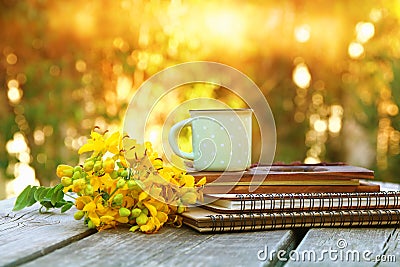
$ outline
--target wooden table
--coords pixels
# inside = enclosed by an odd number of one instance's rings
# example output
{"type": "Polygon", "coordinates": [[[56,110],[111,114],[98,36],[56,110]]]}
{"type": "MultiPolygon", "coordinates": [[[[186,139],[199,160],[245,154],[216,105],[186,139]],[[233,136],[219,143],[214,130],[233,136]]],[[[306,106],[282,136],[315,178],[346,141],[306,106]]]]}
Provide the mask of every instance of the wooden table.
{"type": "MultiPolygon", "coordinates": [[[[74,208],[63,215],[56,211],[51,213],[39,214],[36,206],[17,212],[11,212],[14,199],[0,201],[0,266],[167,266],[311,266],[400,266],[400,232],[398,228],[320,228],[213,234],[201,234],[185,226],[181,228],[164,227],[159,233],[151,235],[139,233],[129,233],[127,227],[97,232],[84,226],[82,221],[74,221],[73,216],[74,208]],[[381,258],[381,262],[374,261],[381,258]]],[[[400,190],[400,185],[381,183],[382,189],[400,190]]]]}

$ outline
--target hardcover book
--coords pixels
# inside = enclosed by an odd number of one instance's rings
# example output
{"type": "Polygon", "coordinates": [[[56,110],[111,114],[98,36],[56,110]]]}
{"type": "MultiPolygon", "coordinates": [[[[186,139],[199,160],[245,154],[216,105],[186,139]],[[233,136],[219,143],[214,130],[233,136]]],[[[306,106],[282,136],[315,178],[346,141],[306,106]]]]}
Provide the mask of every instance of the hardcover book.
{"type": "Polygon", "coordinates": [[[242,172],[194,172],[190,173],[197,181],[206,175],[207,179],[207,183],[204,188],[204,193],[209,194],[230,193],[235,194],[258,193],[292,193],[355,192],[376,192],[380,191],[380,186],[364,180],[374,179],[374,172],[365,168],[340,164],[304,164],[300,165],[283,165],[257,166],[242,172]]]}

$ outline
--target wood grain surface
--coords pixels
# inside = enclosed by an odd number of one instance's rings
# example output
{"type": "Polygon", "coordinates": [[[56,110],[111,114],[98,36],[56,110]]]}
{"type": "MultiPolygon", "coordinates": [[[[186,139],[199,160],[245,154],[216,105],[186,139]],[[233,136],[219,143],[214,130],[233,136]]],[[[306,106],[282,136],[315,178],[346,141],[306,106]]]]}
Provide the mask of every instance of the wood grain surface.
{"type": "Polygon", "coordinates": [[[138,233],[129,233],[127,229],[122,228],[100,232],[35,260],[23,266],[40,266],[44,267],[65,266],[173,266],[257,266],[262,263],[272,266],[276,264],[276,259],[260,261],[257,256],[258,251],[264,249],[267,245],[270,249],[281,250],[279,249],[289,250],[294,248],[295,244],[294,232],[290,230],[286,231],[271,231],[244,233],[208,234],[200,234],[186,227],[179,228],[165,227],[158,233],[150,235],[138,233]]]}
{"type": "Polygon", "coordinates": [[[308,232],[293,254],[293,260],[289,260],[285,266],[289,267],[300,266],[361,266],[365,267],[372,266],[399,266],[400,258],[399,229],[393,228],[335,228],[323,229],[313,228],[308,232]]]}
{"type": "Polygon", "coordinates": [[[12,211],[15,199],[0,201],[0,266],[15,266],[46,254],[65,245],[89,235],[95,232],[83,226],[83,222],[74,220],[73,215],[75,208],[63,214],[57,211],[41,214],[38,211],[39,205],[35,205],[29,208],[16,212],[12,211]]]}

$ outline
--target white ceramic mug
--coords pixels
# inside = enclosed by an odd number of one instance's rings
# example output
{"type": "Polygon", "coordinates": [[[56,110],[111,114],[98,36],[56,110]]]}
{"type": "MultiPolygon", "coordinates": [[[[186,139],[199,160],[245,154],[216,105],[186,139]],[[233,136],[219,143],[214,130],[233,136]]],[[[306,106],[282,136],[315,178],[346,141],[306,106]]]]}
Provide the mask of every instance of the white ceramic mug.
{"type": "Polygon", "coordinates": [[[250,167],[251,161],[252,127],[252,109],[205,109],[203,110],[189,110],[191,118],[179,122],[171,127],[169,134],[169,143],[174,153],[183,158],[193,160],[193,167],[198,171],[240,171],[245,170],[250,167]],[[180,150],[177,141],[180,130],[187,125],[192,126],[192,144],[193,152],[189,153],[180,150]]]}

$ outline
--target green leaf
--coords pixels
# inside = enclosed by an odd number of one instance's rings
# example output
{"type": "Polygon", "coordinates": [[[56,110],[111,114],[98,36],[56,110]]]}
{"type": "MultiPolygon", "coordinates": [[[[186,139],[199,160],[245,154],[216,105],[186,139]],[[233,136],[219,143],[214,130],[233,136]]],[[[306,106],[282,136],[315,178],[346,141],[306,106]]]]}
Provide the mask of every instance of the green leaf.
{"type": "Polygon", "coordinates": [[[54,207],[56,208],[60,208],[64,206],[67,202],[68,201],[62,201],[55,203],[54,207]]]}
{"type": "Polygon", "coordinates": [[[37,186],[33,186],[29,192],[28,199],[27,197],[27,202],[26,206],[28,207],[31,206],[37,202],[34,197],[34,195],[38,188],[37,186]]]}
{"type": "Polygon", "coordinates": [[[17,211],[22,209],[26,207],[28,203],[29,194],[31,190],[31,185],[28,185],[21,193],[17,198],[14,206],[13,211],[17,211]]]}
{"type": "Polygon", "coordinates": [[[42,206],[39,211],[42,212],[41,210],[43,206],[44,207],[46,208],[46,211],[51,208],[53,208],[53,206],[50,201],[45,200],[45,201],[40,202],[40,203],[42,206]]]}
{"type": "Polygon", "coordinates": [[[46,187],[45,186],[39,195],[38,200],[40,202],[41,202],[45,199],[47,194],[50,189],[51,188],[46,187]]]}
{"type": "Polygon", "coordinates": [[[69,210],[73,205],[73,203],[69,202],[65,204],[61,209],[61,213],[63,213],[69,210]]]}
{"type": "Polygon", "coordinates": [[[63,189],[65,187],[61,184],[57,184],[54,188],[54,192],[56,192],[63,189]]]}
{"type": "Polygon", "coordinates": [[[48,188],[46,194],[45,198],[42,200],[51,201],[52,195],[53,197],[54,189],[56,188],[52,187],[54,188],[48,188]]]}
{"type": "Polygon", "coordinates": [[[40,195],[43,191],[44,189],[45,191],[45,187],[40,187],[35,191],[34,196],[34,197],[36,201],[40,201],[40,195]]]}
{"type": "Polygon", "coordinates": [[[63,200],[64,194],[65,193],[61,190],[58,190],[54,192],[51,198],[51,203],[53,206],[58,202],[62,200],[63,200]]]}

